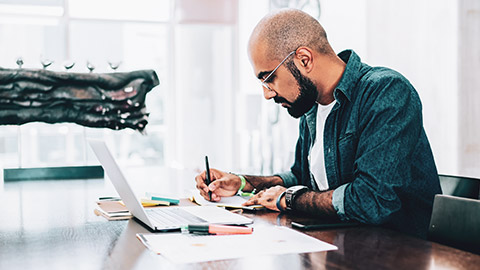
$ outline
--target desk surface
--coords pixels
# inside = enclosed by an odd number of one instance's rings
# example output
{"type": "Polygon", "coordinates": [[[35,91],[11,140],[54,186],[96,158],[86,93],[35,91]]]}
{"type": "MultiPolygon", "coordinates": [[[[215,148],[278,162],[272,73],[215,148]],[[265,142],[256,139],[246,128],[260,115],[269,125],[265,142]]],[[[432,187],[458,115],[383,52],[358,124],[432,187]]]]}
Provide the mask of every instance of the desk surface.
{"type": "MultiPolygon", "coordinates": [[[[252,264],[257,269],[303,269],[307,268],[320,269],[327,268],[344,269],[474,269],[480,266],[480,256],[442,245],[415,238],[393,231],[377,227],[364,227],[309,231],[305,233],[337,246],[336,251],[276,256],[267,256],[181,265],[176,265],[146,249],[134,235],[139,232],[146,233],[147,229],[135,221],[108,221],[93,214],[95,198],[107,195],[105,190],[110,190],[107,180],[76,180],[56,181],[29,181],[6,183],[0,187],[0,269],[185,269],[252,269],[252,264]]],[[[292,216],[267,211],[245,214],[254,219],[255,224],[265,224],[290,226],[292,216]]]]}

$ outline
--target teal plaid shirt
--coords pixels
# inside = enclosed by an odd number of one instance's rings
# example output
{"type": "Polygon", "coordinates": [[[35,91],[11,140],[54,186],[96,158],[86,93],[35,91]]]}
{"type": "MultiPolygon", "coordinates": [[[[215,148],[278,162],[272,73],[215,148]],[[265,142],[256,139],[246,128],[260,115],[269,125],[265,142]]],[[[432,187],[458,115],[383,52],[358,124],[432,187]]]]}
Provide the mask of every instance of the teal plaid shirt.
{"type": "MultiPolygon", "coordinates": [[[[425,238],[428,230],[434,195],[441,192],[438,175],[430,146],[423,127],[421,103],[417,92],[407,79],[397,72],[383,67],[372,67],[361,62],[360,57],[351,50],[345,50],[338,55],[347,65],[344,73],[334,92],[336,102],[325,123],[324,136],[324,153],[327,178],[330,189],[334,189],[333,198],[333,205],[342,220],[354,220],[369,224],[381,224],[409,234],[425,238]]],[[[305,185],[316,191],[317,187],[309,169],[308,155],[316,134],[316,116],[317,106],[315,106],[300,119],[300,132],[296,148],[295,161],[290,171],[278,174],[283,180],[286,186],[305,185]]]]}

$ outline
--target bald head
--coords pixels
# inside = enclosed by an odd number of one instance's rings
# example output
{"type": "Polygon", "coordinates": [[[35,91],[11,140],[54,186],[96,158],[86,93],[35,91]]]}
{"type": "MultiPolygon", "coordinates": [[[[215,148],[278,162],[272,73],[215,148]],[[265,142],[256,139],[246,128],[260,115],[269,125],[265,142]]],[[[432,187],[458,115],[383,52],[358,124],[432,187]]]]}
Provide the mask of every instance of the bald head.
{"type": "Polygon", "coordinates": [[[283,9],[265,16],[257,25],[251,35],[249,42],[249,51],[256,50],[263,50],[262,54],[271,59],[282,60],[287,54],[301,46],[306,46],[322,54],[330,55],[335,54],[328,42],[325,31],[318,21],[306,13],[302,11],[294,9],[283,9]]]}

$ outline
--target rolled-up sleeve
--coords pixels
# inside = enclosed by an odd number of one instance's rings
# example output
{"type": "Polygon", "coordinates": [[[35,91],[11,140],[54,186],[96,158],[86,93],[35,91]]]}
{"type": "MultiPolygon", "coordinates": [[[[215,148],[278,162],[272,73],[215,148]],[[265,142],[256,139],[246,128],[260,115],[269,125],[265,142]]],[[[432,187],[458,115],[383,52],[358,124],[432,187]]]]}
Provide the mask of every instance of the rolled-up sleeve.
{"type": "Polygon", "coordinates": [[[298,181],[295,175],[290,171],[286,172],[283,172],[275,175],[278,176],[283,179],[284,185],[284,186],[288,187],[293,186],[298,184],[298,181]]]}
{"type": "Polygon", "coordinates": [[[345,214],[344,202],[345,194],[345,190],[348,184],[345,184],[335,189],[332,195],[332,204],[333,206],[336,211],[339,218],[344,221],[348,220],[348,216],[347,218],[345,214]]]}

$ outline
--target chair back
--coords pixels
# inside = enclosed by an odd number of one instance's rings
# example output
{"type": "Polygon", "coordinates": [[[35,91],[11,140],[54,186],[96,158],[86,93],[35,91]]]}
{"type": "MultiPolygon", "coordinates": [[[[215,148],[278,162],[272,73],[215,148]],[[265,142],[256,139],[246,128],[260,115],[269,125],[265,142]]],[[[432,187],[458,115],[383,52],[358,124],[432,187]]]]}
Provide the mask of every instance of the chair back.
{"type": "Polygon", "coordinates": [[[428,235],[429,240],[441,243],[450,246],[475,253],[480,254],[480,200],[438,194],[435,197],[428,235]]]}
{"type": "Polygon", "coordinates": [[[440,183],[443,193],[443,194],[466,198],[479,199],[480,183],[480,179],[458,176],[448,175],[444,175],[440,174],[439,177],[440,183]]]}

